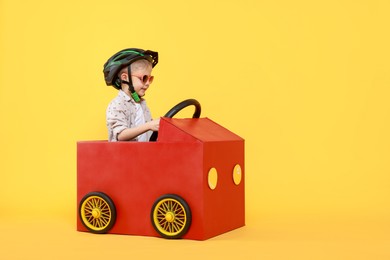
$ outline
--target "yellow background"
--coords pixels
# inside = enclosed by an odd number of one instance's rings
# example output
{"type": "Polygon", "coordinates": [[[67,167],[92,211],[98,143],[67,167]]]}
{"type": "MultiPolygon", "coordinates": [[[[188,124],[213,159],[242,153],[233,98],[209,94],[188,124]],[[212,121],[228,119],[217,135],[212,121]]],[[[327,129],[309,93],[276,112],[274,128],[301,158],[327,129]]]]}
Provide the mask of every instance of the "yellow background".
{"type": "Polygon", "coordinates": [[[0,0],[0,109],[1,127],[0,248],[4,259],[51,259],[91,257],[95,258],[122,257],[156,258],[168,250],[193,259],[227,256],[263,259],[390,259],[389,217],[390,181],[390,89],[390,69],[389,2],[384,0],[362,1],[335,0],[325,1],[260,1],[256,0],[228,1],[98,1],[0,0]],[[195,97],[202,105],[202,115],[210,118],[246,139],[246,227],[201,243],[126,236],[98,236],[75,232],[76,202],[76,141],[106,139],[105,110],[108,103],[117,93],[113,88],[105,86],[102,70],[104,62],[115,52],[127,47],[136,47],[158,51],[160,61],[154,71],[155,81],[146,96],[154,117],[160,116],[181,100],[195,97]]]}

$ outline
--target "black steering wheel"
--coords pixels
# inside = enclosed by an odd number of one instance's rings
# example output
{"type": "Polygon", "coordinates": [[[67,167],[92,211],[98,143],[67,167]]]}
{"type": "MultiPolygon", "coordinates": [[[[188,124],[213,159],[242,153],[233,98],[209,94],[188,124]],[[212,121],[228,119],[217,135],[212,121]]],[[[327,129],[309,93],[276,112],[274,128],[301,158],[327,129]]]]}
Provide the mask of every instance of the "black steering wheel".
{"type": "MultiPolygon", "coordinates": [[[[185,108],[192,105],[195,106],[195,111],[192,117],[193,118],[199,118],[201,113],[201,106],[199,102],[197,100],[193,99],[188,99],[179,103],[169,110],[164,116],[165,117],[171,118],[175,115],[180,111],[185,108]]],[[[151,136],[149,140],[150,141],[156,141],[158,136],[158,132],[156,130],[151,136]]]]}

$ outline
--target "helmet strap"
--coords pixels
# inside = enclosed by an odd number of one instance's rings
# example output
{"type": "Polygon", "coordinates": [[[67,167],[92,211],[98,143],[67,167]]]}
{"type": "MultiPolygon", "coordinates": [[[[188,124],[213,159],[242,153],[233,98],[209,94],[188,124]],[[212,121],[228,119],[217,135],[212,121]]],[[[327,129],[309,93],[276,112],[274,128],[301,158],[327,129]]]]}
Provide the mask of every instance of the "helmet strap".
{"type": "Polygon", "coordinates": [[[140,97],[139,96],[136,92],[132,83],[131,74],[130,64],[128,67],[128,75],[129,81],[124,81],[122,80],[121,82],[128,85],[128,89],[131,95],[135,102],[139,102],[140,101],[140,97]]]}

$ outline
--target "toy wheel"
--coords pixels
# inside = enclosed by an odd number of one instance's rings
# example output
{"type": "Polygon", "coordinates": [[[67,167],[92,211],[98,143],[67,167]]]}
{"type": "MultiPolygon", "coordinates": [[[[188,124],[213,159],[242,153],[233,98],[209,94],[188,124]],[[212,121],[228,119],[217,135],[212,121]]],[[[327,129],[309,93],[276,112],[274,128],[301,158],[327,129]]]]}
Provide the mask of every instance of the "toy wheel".
{"type": "Polygon", "coordinates": [[[185,200],[178,196],[173,194],[164,195],[157,199],[152,208],[151,215],[151,220],[154,228],[162,237],[174,239],[175,238],[179,238],[186,234],[191,224],[192,217],[190,209],[188,205],[185,200]]]}
{"type": "Polygon", "coordinates": [[[116,219],[116,211],[115,206],[113,202],[106,194],[99,192],[90,192],[81,200],[79,210],[80,218],[83,224],[87,229],[93,233],[99,233],[99,234],[108,232],[114,224],[116,219]]]}

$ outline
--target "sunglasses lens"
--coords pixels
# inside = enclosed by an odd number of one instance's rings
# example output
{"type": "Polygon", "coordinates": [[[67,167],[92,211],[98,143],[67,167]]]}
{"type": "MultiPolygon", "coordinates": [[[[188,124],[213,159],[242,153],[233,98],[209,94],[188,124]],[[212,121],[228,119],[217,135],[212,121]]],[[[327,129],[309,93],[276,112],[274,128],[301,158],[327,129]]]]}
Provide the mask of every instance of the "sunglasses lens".
{"type": "Polygon", "coordinates": [[[148,81],[149,80],[150,85],[153,81],[154,76],[152,76],[144,75],[142,79],[142,80],[145,85],[148,81]]]}
{"type": "Polygon", "coordinates": [[[148,76],[146,75],[144,75],[142,79],[143,83],[146,84],[148,80],[148,76]]]}

